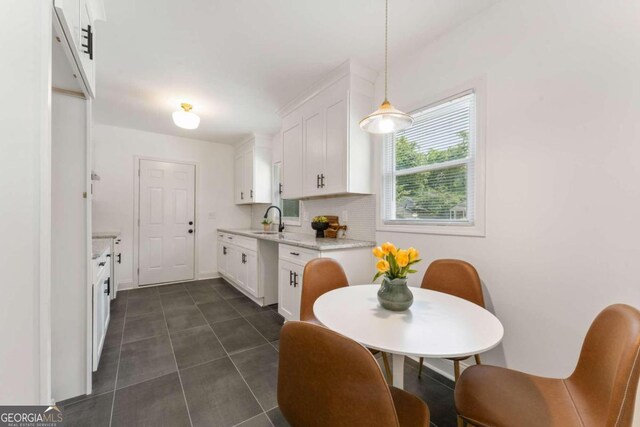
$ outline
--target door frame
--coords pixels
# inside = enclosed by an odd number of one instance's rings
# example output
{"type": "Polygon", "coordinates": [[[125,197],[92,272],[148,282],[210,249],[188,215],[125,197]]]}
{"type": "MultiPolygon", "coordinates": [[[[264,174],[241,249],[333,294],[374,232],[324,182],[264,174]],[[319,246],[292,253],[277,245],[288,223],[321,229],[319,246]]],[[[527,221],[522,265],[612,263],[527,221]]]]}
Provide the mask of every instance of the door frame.
{"type": "MultiPolygon", "coordinates": [[[[199,244],[199,229],[200,219],[197,207],[199,174],[200,165],[198,161],[169,159],[150,156],[145,156],[135,155],[133,164],[134,186],[134,204],[133,227],[133,244],[132,248],[133,256],[132,274],[133,280],[133,287],[138,288],[152,286],[156,286],[153,284],[139,286],[139,224],[140,182],[140,161],[145,160],[190,165],[194,166],[195,171],[194,178],[194,221],[196,225],[194,235],[194,280],[199,280],[199,253],[197,249],[199,244]]],[[[166,282],[164,284],[175,283],[173,282],[166,282]]]]}

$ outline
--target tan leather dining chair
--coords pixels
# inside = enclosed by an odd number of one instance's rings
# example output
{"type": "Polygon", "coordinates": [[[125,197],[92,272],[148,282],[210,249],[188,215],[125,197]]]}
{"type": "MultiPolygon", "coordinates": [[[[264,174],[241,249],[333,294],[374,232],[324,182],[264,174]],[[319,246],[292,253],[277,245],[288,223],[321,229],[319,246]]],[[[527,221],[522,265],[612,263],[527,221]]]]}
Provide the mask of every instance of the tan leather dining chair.
{"type": "Polygon", "coordinates": [[[640,312],[632,307],[620,304],[610,306],[601,312],[593,322],[585,338],[576,368],[567,379],[545,378],[494,366],[472,366],[465,370],[455,386],[455,404],[459,415],[470,425],[500,427],[512,426],[527,427],[539,426],[552,427],[631,427],[640,371],[640,312]]]}
{"type": "MultiPolygon", "coordinates": [[[[313,323],[320,324],[313,311],[313,306],[316,300],[322,295],[332,290],[349,286],[347,278],[342,267],[336,260],[329,258],[317,258],[308,262],[305,266],[303,273],[303,281],[301,297],[300,314],[300,320],[313,323]]],[[[388,381],[392,383],[392,375],[387,356],[383,351],[382,356],[388,381]]],[[[370,350],[372,354],[377,354],[378,350],[370,350]]]]}
{"type": "MultiPolygon", "coordinates": [[[[461,260],[451,259],[440,259],[432,262],[429,266],[423,278],[421,288],[442,292],[451,295],[467,300],[484,308],[485,307],[480,278],[475,268],[469,263],[461,260]]],[[[460,361],[467,359],[468,357],[448,359],[454,361],[454,373],[456,382],[460,375],[460,361]]],[[[420,360],[418,376],[421,376],[423,361],[421,357],[420,360]]],[[[476,354],[474,357],[477,364],[481,364],[480,356],[476,354]]]]}
{"type": "Polygon", "coordinates": [[[430,417],[428,406],[419,398],[402,390],[387,385],[375,359],[364,346],[342,335],[314,323],[290,321],[284,325],[281,332],[279,348],[279,364],[277,394],[278,404],[284,417],[292,427],[368,427],[373,426],[396,427],[429,427],[430,417]]]}

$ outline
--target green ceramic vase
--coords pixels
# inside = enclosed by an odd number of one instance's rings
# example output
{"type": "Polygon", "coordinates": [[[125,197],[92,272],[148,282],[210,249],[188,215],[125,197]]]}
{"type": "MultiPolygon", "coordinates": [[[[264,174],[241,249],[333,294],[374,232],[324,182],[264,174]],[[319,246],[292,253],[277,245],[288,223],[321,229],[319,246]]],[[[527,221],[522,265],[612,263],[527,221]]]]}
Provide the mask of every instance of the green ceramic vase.
{"type": "Polygon", "coordinates": [[[404,311],[410,308],[413,302],[413,295],[408,286],[406,278],[399,278],[391,280],[385,277],[377,294],[378,300],[381,306],[387,310],[396,311],[404,311]]]}

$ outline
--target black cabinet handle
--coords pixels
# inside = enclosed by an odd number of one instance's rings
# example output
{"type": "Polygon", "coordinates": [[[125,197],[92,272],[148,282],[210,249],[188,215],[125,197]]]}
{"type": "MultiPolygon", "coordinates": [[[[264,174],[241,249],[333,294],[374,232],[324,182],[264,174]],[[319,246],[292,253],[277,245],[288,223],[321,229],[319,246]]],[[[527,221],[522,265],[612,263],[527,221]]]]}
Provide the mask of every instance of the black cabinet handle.
{"type": "Polygon", "coordinates": [[[253,191],[251,188],[250,193],[250,198],[253,198],[253,191]]]}
{"type": "Polygon", "coordinates": [[[299,256],[300,254],[296,252],[290,252],[290,254],[295,256],[299,256]]]}
{"type": "Polygon", "coordinates": [[[279,194],[281,195],[283,191],[283,185],[281,182],[279,185],[279,194]]]}
{"type": "Polygon", "coordinates": [[[82,28],[82,32],[86,34],[87,35],[83,35],[83,38],[85,38],[87,42],[86,44],[82,44],[82,47],[85,48],[84,53],[89,54],[90,61],[91,60],[93,60],[93,34],[91,25],[87,25],[87,28],[82,28]]]}
{"type": "Polygon", "coordinates": [[[188,232],[190,234],[191,234],[195,231],[193,229],[189,229],[188,232]]]}
{"type": "Polygon", "coordinates": [[[320,188],[320,175],[317,175],[317,188],[320,188]]]}
{"type": "Polygon", "coordinates": [[[104,292],[105,294],[110,295],[110,276],[109,278],[103,282],[107,285],[107,289],[104,292]]]}
{"type": "Polygon", "coordinates": [[[293,284],[293,273],[294,275],[293,271],[290,271],[290,286],[294,285],[293,284]]]}
{"type": "Polygon", "coordinates": [[[189,221],[188,223],[189,225],[193,225],[193,221],[189,221]]]}
{"type": "Polygon", "coordinates": [[[111,254],[107,254],[106,257],[109,258],[111,257],[111,254]]]}
{"type": "Polygon", "coordinates": [[[118,264],[121,264],[121,253],[119,253],[118,256],[117,260],[118,264]]]}
{"type": "Polygon", "coordinates": [[[325,182],[324,184],[325,177],[322,173],[320,176],[320,187],[323,188],[325,187],[325,182]]]}
{"type": "Polygon", "coordinates": [[[246,264],[246,254],[242,253],[242,261],[240,261],[244,264],[246,264]]]}
{"type": "Polygon", "coordinates": [[[106,263],[105,262],[101,262],[97,265],[100,267],[105,266],[106,263]]]}
{"type": "Polygon", "coordinates": [[[241,194],[241,200],[244,200],[244,193],[243,192],[239,193],[241,194]]]}
{"type": "Polygon", "coordinates": [[[295,271],[294,273],[294,279],[293,284],[294,288],[297,287],[298,283],[297,278],[298,280],[298,275],[295,271]]]}
{"type": "Polygon", "coordinates": [[[223,246],[223,255],[227,255],[227,248],[223,246]]]}

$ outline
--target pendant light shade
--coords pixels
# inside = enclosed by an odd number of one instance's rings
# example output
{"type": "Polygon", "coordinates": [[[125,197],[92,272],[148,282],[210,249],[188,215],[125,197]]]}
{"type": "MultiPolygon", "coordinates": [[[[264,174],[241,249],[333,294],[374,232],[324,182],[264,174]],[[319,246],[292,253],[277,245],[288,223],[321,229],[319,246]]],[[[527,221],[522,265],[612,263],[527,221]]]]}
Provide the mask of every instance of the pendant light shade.
{"type": "Polygon", "coordinates": [[[384,134],[396,132],[396,131],[410,127],[413,123],[413,118],[409,115],[398,110],[385,100],[378,109],[361,120],[360,125],[361,129],[369,133],[376,134],[384,134]]]}
{"type": "Polygon", "coordinates": [[[190,111],[193,106],[187,103],[182,103],[181,106],[182,110],[177,111],[172,113],[172,117],[174,122],[176,126],[186,129],[194,129],[198,128],[200,121],[200,117],[190,111]]]}
{"type": "Polygon", "coordinates": [[[409,127],[413,124],[413,119],[410,115],[398,110],[391,105],[387,98],[388,86],[387,82],[388,78],[388,0],[385,0],[385,90],[385,99],[378,109],[364,118],[360,122],[360,128],[366,132],[374,134],[384,134],[393,133],[409,127]]]}

